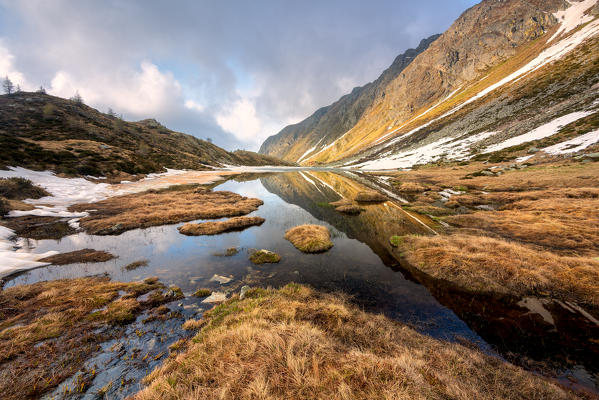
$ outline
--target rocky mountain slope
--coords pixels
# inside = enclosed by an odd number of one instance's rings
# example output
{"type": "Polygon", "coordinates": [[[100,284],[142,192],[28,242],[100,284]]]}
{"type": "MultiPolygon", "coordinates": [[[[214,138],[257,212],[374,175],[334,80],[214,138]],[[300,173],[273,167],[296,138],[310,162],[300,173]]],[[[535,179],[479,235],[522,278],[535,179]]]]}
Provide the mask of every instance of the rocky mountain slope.
{"type": "Polygon", "coordinates": [[[597,109],[599,74],[599,5],[597,0],[572,1],[556,0],[484,0],[461,15],[447,31],[433,42],[399,73],[377,90],[377,96],[358,118],[346,112],[337,117],[346,123],[344,132],[335,138],[314,131],[298,132],[295,139],[289,140],[291,127],[268,139],[260,151],[309,165],[319,164],[340,165],[374,169],[407,167],[438,160],[472,158],[512,159],[526,156],[530,147],[547,148],[549,154],[580,151],[599,140],[597,109]],[[287,145],[294,151],[284,154],[276,149],[287,145]]]}
{"type": "Polygon", "coordinates": [[[416,56],[424,51],[440,35],[434,35],[422,41],[416,49],[410,49],[397,57],[389,68],[384,71],[378,79],[361,87],[354,88],[351,93],[347,94],[331,105],[318,110],[312,115],[299,123],[285,127],[280,133],[267,139],[260,148],[259,153],[271,155],[287,160],[300,161],[304,159],[312,152],[306,149],[314,149],[318,146],[337,139],[356,124],[377,98],[385,97],[384,88],[394,79],[413,61],[416,56]]]}
{"type": "Polygon", "coordinates": [[[264,155],[245,151],[229,152],[213,144],[186,134],[172,131],[152,119],[135,122],[128,122],[73,101],[40,93],[21,93],[0,96],[0,168],[19,166],[37,170],[48,169],[69,175],[118,176],[123,174],[142,174],[161,171],[165,168],[188,169],[204,169],[229,165],[285,165],[289,163],[264,155]]]}

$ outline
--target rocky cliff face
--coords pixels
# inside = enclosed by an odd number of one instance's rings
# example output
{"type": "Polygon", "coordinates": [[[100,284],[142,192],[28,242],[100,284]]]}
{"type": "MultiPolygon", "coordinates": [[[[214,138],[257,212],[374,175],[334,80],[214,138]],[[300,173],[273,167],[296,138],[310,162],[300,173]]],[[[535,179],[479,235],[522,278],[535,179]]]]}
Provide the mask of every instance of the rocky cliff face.
{"type": "MultiPolygon", "coordinates": [[[[490,99],[481,95],[503,86],[507,77],[537,59],[560,39],[578,34],[581,26],[572,30],[563,10],[567,9],[581,22],[589,23],[597,8],[596,0],[586,0],[581,2],[557,0],[485,0],[463,13],[443,35],[423,42],[418,50],[414,50],[415,58],[407,60],[399,67],[392,67],[373,83],[357,89],[334,104],[318,111],[308,119],[292,126],[287,127],[264,143],[260,152],[307,164],[348,164],[364,158],[388,156],[390,152],[399,151],[397,144],[391,149],[387,148],[388,143],[443,118],[448,114],[465,116],[463,112],[455,113],[458,109],[473,111],[490,99]]],[[[481,113],[489,128],[498,119],[481,113]]],[[[515,109],[495,109],[494,114],[516,113],[515,109]]],[[[446,131],[445,135],[456,135],[455,129],[446,131]]],[[[583,28],[590,32],[593,22],[583,28]]],[[[417,138],[425,140],[427,135],[421,134],[417,138]]],[[[574,41],[572,49],[582,42],[574,41]]],[[[531,82],[527,77],[519,83],[531,82]]],[[[592,84],[592,78],[585,83],[592,84]]]]}
{"type": "Polygon", "coordinates": [[[389,68],[385,70],[377,80],[360,87],[354,88],[351,93],[347,94],[331,105],[320,109],[303,121],[286,127],[278,134],[270,137],[262,144],[259,153],[270,155],[290,161],[297,161],[308,156],[307,150],[314,148],[318,145],[323,146],[337,139],[360,120],[366,110],[370,108],[375,100],[385,96],[384,88],[400,74],[416,57],[430,46],[440,35],[434,35],[422,41],[416,49],[410,49],[397,57],[389,68]]]}

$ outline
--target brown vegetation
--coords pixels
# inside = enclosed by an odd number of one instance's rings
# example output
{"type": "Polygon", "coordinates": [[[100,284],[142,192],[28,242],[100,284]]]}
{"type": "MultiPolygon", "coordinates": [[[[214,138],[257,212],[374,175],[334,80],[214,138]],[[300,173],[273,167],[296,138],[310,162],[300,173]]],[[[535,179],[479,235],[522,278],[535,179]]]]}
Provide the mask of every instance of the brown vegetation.
{"type": "Polygon", "coordinates": [[[112,330],[104,330],[100,334],[97,328],[131,322],[142,310],[154,307],[164,302],[165,298],[157,294],[145,303],[135,299],[140,295],[163,288],[156,278],[150,278],[142,282],[123,283],[111,282],[107,277],[60,280],[17,286],[0,291],[0,392],[3,399],[37,398],[58,385],[81,368],[85,360],[93,354],[100,343],[111,338],[112,330]],[[119,298],[119,291],[124,291],[125,295],[119,298]]]}
{"type": "Polygon", "coordinates": [[[195,236],[198,235],[214,235],[230,231],[238,231],[253,226],[260,225],[265,221],[264,218],[258,217],[235,217],[222,221],[198,223],[188,223],[178,228],[179,232],[185,235],[195,236]]]}
{"type": "Polygon", "coordinates": [[[275,263],[280,262],[281,258],[279,255],[271,251],[262,249],[263,250],[258,250],[252,253],[249,258],[254,264],[275,263]]]}
{"type": "Polygon", "coordinates": [[[466,291],[509,294],[517,296],[540,295],[549,295],[556,298],[583,303],[595,307],[599,307],[599,261],[590,258],[561,256],[548,251],[541,251],[521,244],[488,237],[462,234],[429,237],[419,236],[405,236],[398,246],[410,264],[428,275],[455,283],[466,291]]]}
{"type": "Polygon", "coordinates": [[[230,217],[244,215],[256,210],[263,202],[259,199],[243,197],[235,193],[224,191],[212,191],[188,185],[181,185],[162,190],[152,190],[142,193],[110,198],[96,203],[75,205],[69,208],[76,211],[92,210],[89,216],[81,219],[80,224],[88,233],[101,235],[118,234],[128,230],[175,223],[199,219],[230,217]]]}
{"type": "Polygon", "coordinates": [[[143,267],[148,266],[149,261],[144,259],[142,260],[135,261],[122,267],[123,270],[131,271],[143,267]]]}
{"type": "Polygon", "coordinates": [[[60,217],[40,216],[26,215],[24,216],[7,218],[2,221],[2,225],[14,230],[17,236],[39,240],[48,239],[59,239],[63,237],[78,232],[75,228],[71,227],[65,219],[60,217]]]}
{"type": "Polygon", "coordinates": [[[89,249],[84,249],[65,253],[61,253],[41,259],[38,261],[50,263],[56,265],[63,265],[77,263],[85,263],[104,262],[115,258],[115,256],[108,252],[89,249]]]}
{"type": "Polygon", "coordinates": [[[411,193],[419,193],[424,192],[431,189],[417,182],[403,182],[398,185],[397,185],[396,189],[400,192],[411,193]]]}
{"type": "Polygon", "coordinates": [[[338,206],[334,209],[337,211],[345,214],[356,215],[360,214],[364,209],[356,205],[350,204],[348,205],[344,205],[338,206]]]}
{"type": "Polygon", "coordinates": [[[33,184],[30,180],[23,178],[16,177],[14,178],[0,178],[0,197],[13,200],[36,199],[51,195],[46,190],[33,184]]]}
{"type": "Polygon", "coordinates": [[[31,199],[38,199],[42,197],[51,195],[46,190],[33,184],[30,180],[17,177],[11,178],[0,178],[0,218],[8,213],[12,210],[30,210],[34,208],[31,205],[23,202],[20,200],[31,199]]]}
{"type": "Polygon", "coordinates": [[[386,197],[378,192],[374,191],[364,191],[358,193],[355,198],[355,201],[360,202],[368,203],[371,202],[384,202],[388,200],[386,197]]]}
{"type": "Polygon", "coordinates": [[[596,258],[599,254],[599,163],[569,164],[561,162],[509,171],[496,177],[476,176],[468,181],[466,189],[458,177],[465,176],[464,172],[476,170],[480,165],[456,166],[428,168],[402,173],[401,179],[420,179],[436,185],[446,180],[445,186],[461,190],[463,194],[453,195],[442,208],[440,202],[416,203],[403,207],[421,213],[439,216],[451,226],[444,230],[448,235],[432,237],[404,237],[399,246],[402,256],[414,267],[431,276],[454,283],[465,291],[507,294],[516,296],[545,295],[586,304],[595,309],[599,306],[599,265],[596,258]]]}
{"type": "Polygon", "coordinates": [[[567,399],[575,397],[549,381],[498,359],[459,344],[440,341],[418,333],[411,328],[380,315],[369,314],[350,304],[343,295],[319,294],[306,287],[290,284],[279,290],[251,289],[244,300],[234,298],[205,313],[201,330],[183,353],[171,358],[147,377],[148,387],[133,397],[138,400],[199,398],[206,399],[469,399],[567,399]]]}
{"type": "Polygon", "coordinates": [[[329,250],[333,245],[330,239],[330,233],[327,227],[317,225],[302,225],[289,229],[286,233],[284,238],[288,240],[299,250],[306,253],[314,253],[323,252],[329,250]]]}

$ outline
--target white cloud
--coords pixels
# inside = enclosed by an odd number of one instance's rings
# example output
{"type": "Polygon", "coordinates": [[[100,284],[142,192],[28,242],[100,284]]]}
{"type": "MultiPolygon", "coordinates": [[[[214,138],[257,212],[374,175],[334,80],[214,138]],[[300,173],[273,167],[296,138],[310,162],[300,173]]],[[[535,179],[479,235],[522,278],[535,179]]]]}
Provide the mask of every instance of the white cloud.
{"type": "Polygon", "coordinates": [[[222,129],[232,134],[238,139],[247,142],[251,142],[259,140],[259,134],[262,129],[262,124],[260,120],[256,115],[256,109],[253,102],[246,98],[242,98],[229,107],[223,112],[216,115],[216,120],[222,129]]]}
{"type": "Polygon", "coordinates": [[[33,88],[27,81],[23,73],[17,70],[14,64],[15,60],[14,56],[4,44],[4,43],[0,38],[0,78],[8,77],[13,82],[15,86],[18,85],[24,90],[33,90],[33,88]]]}
{"type": "Polygon", "coordinates": [[[202,112],[205,110],[205,106],[195,101],[191,100],[187,100],[185,103],[185,107],[190,110],[199,111],[197,112],[202,112]]]}
{"type": "Polygon", "coordinates": [[[78,75],[62,70],[58,71],[52,80],[49,92],[55,95],[63,97],[71,97],[76,91],[80,93],[86,103],[95,107],[102,108],[112,107],[117,111],[138,116],[148,116],[164,114],[164,110],[172,108],[181,96],[181,86],[170,72],[161,72],[155,64],[147,61],[142,61],[138,70],[127,68],[100,75],[94,74],[78,75]]]}

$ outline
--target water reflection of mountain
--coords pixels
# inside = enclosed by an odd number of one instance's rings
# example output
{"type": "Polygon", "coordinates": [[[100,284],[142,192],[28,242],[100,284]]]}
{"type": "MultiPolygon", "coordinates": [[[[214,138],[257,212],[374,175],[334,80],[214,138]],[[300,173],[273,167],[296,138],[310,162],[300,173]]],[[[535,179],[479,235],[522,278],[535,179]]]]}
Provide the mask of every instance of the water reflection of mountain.
{"type": "Polygon", "coordinates": [[[280,197],[286,202],[297,205],[307,211],[316,218],[327,222],[349,237],[360,241],[368,245],[383,261],[387,266],[398,264],[390,253],[389,238],[393,235],[402,235],[411,233],[422,234],[426,233],[426,228],[411,218],[398,206],[391,202],[363,205],[364,211],[357,216],[349,216],[338,212],[327,203],[343,198],[353,199],[359,191],[370,190],[356,181],[332,172],[303,171],[281,174],[276,174],[261,178],[261,182],[268,191],[280,197]]]}

